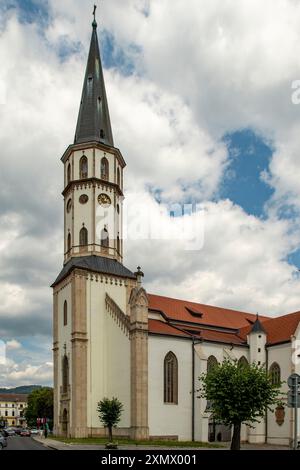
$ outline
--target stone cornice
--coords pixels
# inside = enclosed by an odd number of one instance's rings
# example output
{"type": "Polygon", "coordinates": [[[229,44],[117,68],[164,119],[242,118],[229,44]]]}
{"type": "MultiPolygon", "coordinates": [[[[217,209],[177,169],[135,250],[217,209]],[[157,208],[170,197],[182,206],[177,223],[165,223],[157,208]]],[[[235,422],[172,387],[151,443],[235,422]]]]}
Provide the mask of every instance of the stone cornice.
{"type": "Polygon", "coordinates": [[[88,187],[98,187],[102,186],[102,189],[109,190],[111,191],[114,190],[117,192],[120,197],[124,197],[124,195],[120,188],[117,184],[104,180],[94,177],[89,178],[76,180],[71,181],[66,187],[62,193],[62,194],[65,198],[76,186],[76,189],[81,186],[88,187]]]}
{"type": "Polygon", "coordinates": [[[94,141],[92,142],[83,143],[77,144],[73,144],[69,145],[69,146],[64,153],[61,159],[62,162],[65,163],[71,154],[72,152],[76,151],[92,149],[96,148],[105,152],[109,153],[113,153],[117,158],[122,168],[126,168],[126,163],[122,155],[121,151],[117,148],[108,146],[104,144],[99,142],[94,141]]]}

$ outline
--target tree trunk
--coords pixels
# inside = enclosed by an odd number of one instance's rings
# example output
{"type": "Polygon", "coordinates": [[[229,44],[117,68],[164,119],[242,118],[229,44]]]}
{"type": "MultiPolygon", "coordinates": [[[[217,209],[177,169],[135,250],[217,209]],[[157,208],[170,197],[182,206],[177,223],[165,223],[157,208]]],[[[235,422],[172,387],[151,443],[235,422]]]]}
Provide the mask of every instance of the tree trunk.
{"type": "Polygon", "coordinates": [[[112,430],[112,426],[110,426],[108,427],[109,435],[109,441],[112,442],[113,441],[112,430]]]}
{"type": "Polygon", "coordinates": [[[231,450],[240,450],[241,432],[241,423],[236,423],[234,424],[234,428],[233,435],[231,445],[231,450]]]}

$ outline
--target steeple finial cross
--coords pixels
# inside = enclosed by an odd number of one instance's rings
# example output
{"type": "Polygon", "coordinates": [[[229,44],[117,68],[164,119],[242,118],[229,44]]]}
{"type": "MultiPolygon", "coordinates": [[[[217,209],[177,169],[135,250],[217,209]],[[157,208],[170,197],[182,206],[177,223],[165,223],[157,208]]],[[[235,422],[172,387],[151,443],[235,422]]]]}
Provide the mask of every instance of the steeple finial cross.
{"type": "Polygon", "coordinates": [[[98,5],[94,4],[94,8],[93,13],[94,20],[92,24],[93,26],[93,28],[97,28],[96,14],[97,6],[98,5]]]}

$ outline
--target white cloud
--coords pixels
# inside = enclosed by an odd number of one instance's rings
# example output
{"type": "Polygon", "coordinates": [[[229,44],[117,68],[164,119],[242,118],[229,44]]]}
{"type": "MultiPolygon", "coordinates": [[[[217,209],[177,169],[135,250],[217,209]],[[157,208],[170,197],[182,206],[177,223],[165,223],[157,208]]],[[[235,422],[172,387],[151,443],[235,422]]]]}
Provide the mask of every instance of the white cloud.
{"type": "Polygon", "coordinates": [[[11,339],[13,340],[7,341],[6,346],[7,349],[10,350],[16,350],[21,348],[22,346],[20,342],[15,339],[11,339]]]}
{"type": "MultiPolygon", "coordinates": [[[[135,62],[137,76],[124,77],[115,68],[105,73],[115,140],[128,163],[125,179],[128,190],[144,191],[147,186],[159,189],[166,200],[190,199],[202,202],[206,215],[205,242],[203,250],[196,253],[185,252],[176,242],[129,242],[126,246],[128,263],[133,270],[140,263],[146,273],[147,287],[153,292],[271,314],[298,310],[299,281],[294,268],[286,262],[287,255],[299,245],[298,224],[278,219],[278,209],[287,203],[299,208],[300,197],[298,152],[299,144],[300,108],[291,104],[291,82],[299,77],[300,43],[299,39],[300,5],[292,0],[245,0],[209,1],[189,0],[188,6],[181,0],[117,0],[104,3],[98,16],[99,27],[106,27],[115,36],[116,46],[128,51],[128,45],[135,44],[141,52],[130,56],[135,62]],[[265,176],[276,192],[268,207],[268,220],[261,220],[250,216],[228,201],[208,202],[218,191],[227,159],[226,149],[221,142],[224,133],[249,126],[275,147],[269,174],[265,176]],[[149,16],[142,14],[149,8],[149,16]]],[[[34,24],[20,24],[12,12],[0,36],[0,82],[5,84],[5,104],[0,104],[1,184],[0,227],[1,231],[0,254],[1,329],[10,337],[18,337],[13,330],[30,334],[48,331],[51,319],[51,292],[48,287],[62,265],[62,166],[58,159],[73,139],[91,28],[91,12],[80,0],[50,1],[53,17],[43,38],[34,24]],[[82,41],[83,47],[80,53],[62,62],[56,54],[62,41],[82,41]]],[[[50,380],[50,365],[40,366],[28,358],[22,368],[13,363],[6,379],[11,383],[50,380]]],[[[148,204],[158,210],[155,200],[148,198],[148,204]]]]}

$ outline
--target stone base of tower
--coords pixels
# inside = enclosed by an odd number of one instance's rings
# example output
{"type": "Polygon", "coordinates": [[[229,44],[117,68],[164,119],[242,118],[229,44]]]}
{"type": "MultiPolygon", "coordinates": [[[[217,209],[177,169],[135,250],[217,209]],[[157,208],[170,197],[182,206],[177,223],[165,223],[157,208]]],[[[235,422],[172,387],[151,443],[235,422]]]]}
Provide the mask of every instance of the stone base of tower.
{"type": "Polygon", "coordinates": [[[149,438],[149,428],[147,427],[131,427],[130,432],[130,438],[134,440],[148,440],[149,438]]]}

